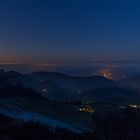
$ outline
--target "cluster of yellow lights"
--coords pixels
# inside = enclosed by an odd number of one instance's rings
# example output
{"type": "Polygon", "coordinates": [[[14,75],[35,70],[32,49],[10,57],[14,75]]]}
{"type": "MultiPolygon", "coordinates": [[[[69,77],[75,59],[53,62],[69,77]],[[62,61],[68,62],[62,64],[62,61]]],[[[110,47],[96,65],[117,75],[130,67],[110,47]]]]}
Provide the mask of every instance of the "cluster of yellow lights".
{"type": "Polygon", "coordinates": [[[106,70],[102,70],[101,69],[100,74],[106,78],[111,79],[113,79],[112,73],[108,70],[104,69],[106,70]]]}
{"type": "Polygon", "coordinates": [[[109,72],[104,72],[103,75],[105,78],[112,79],[112,74],[109,72]]]}
{"type": "Polygon", "coordinates": [[[86,106],[79,109],[81,112],[86,112],[91,113],[95,112],[95,110],[88,106],[86,106]]]}

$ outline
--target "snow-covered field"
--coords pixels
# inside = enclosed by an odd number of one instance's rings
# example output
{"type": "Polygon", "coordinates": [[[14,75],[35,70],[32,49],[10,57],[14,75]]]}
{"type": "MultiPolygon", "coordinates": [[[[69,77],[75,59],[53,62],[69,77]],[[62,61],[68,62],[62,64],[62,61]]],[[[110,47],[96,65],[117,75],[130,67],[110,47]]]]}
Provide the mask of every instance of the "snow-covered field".
{"type": "Polygon", "coordinates": [[[30,121],[39,122],[40,124],[47,125],[51,127],[57,128],[55,127],[62,128],[72,131],[76,132],[81,133],[85,131],[90,131],[89,129],[85,128],[76,127],[70,124],[63,122],[59,120],[54,119],[45,115],[44,115],[37,113],[22,111],[4,109],[0,109],[0,113],[1,113],[14,118],[23,120],[24,121],[30,121]]]}

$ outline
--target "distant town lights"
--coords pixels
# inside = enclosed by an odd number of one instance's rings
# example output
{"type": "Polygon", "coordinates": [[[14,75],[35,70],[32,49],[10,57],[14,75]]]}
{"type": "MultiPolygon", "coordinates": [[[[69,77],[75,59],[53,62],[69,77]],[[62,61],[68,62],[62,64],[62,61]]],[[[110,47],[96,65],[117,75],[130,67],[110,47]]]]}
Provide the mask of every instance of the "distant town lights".
{"type": "Polygon", "coordinates": [[[100,73],[101,75],[108,79],[113,79],[113,77],[111,71],[104,69],[106,70],[101,70],[100,73]]]}
{"type": "Polygon", "coordinates": [[[79,109],[80,112],[86,112],[91,113],[95,112],[95,110],[89,106],[85,106],[79,109]]]}

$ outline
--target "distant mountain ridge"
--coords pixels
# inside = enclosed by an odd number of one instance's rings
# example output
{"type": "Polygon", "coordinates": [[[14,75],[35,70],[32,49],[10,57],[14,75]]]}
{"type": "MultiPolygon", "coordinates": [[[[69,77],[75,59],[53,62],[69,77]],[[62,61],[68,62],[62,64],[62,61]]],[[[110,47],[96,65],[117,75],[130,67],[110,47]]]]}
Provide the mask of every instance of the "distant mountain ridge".
{"type": "Polygon", "coordinates": [[[6,72],[1,70],[0,71],[0,96],[3,97],[20,97],[35,98],[42,98],[39,93],[38,93],[32,89],[26,87],[21,84],[19,77],[23,75],[17,72],[11,71],[6,72]]]}
{"type": "Polygon", "coordinates": [[[116,88],[117,84],[117,83],[104,77],[98,76],[85,77],[71,76],[66,75],[61,73],[51,72],[36,72],[38,73],[34,73],[30,74],[30,76],[41,81],[49,80],[57,83],[58,84],[67,88],[75,88],[75,90],[80,90],[81,87],[84,90],[86,90],[90,88],[97,87],[95,88],[100,87],[104,87],[109,86],[110,88],[110,86],[114,87],[115,86],[116,88]]]}
{"type": "Polygon", "coordinates": [[[0,75],[0,81],[1,85],[4,84],[5,94],[6,96],[7,91],[6,86],[9,88],[8,93],[11,91],[16,93],[20,91],[19,95],[13,95],[16,96],[24,96],[21,91],[27,90],[34,94],[29,94],[29,92],[25,92],[26,97],[28,94],[40,98],[39,96],[52,100],[64,101],[71,100],[78,100],[86,97],[87,100],[98,101],[109,100],[113,102],[116,98],[116,100],[121,100],[129,102],[132,100],[137,102],[137,100],[139,96],[138,92],[133,89],[133,88],[124,86],[118,82],[108,79],[104,77],[98,76],[84,77],[72,76],[61,73],[55,72],[37,72],[29,74],[21,74],[13,71],[7,72],[2,71],[0,75]],[[19,88],[22,90],[15,90],[19,88]]]}

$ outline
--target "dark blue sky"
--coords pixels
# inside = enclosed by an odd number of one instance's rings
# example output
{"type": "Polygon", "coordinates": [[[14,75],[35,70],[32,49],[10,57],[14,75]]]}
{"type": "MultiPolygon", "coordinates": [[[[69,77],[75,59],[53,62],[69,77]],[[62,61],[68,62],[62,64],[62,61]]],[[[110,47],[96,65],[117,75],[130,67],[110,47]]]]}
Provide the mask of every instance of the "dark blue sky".
{"type": "Polygon", "coordinates": [[[79,0],[9,0],[1,0],[0,3],[0,62],[7,63],[35,63],[42,62],[40,63],[68,62],[72,62],[105,61],[124,60],[131,61],[140,61],[140,54],[139,56],[140,48],[140,2],[137,0],[79,0]]]}

